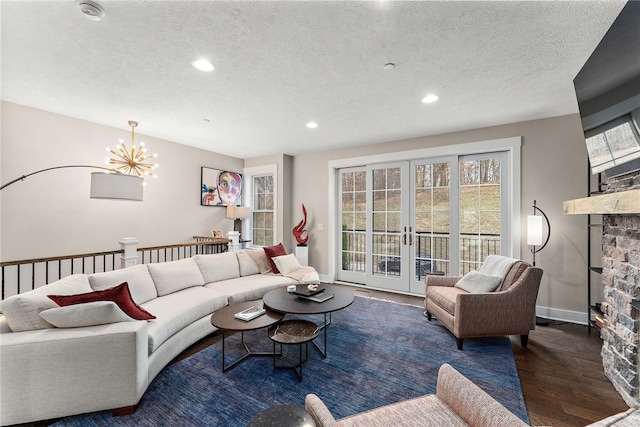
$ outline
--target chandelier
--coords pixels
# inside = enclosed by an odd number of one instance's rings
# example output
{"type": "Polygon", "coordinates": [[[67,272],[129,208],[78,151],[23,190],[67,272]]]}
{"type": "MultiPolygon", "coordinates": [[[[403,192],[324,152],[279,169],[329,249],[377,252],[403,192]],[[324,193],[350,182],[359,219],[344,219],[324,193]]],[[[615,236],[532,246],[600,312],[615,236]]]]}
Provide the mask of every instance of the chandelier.
{"type": "Polygon", "coordinates": [[[139,124],[135,121],[127,121],[131,128],[131,148],[128,149],[124,140],[120,139],[118,144],[114,150],[107,147],[106,151],[111,153],[114,157],[106,157],[105,163],[113,166],[114,169],[122,173],[139,176],[151,176],[157,179],[157,174],[153,172],[160,164],[147,162],[150,160],[157,157],[157,154],[147,155],[147,150],[144,142],[140,142],[138,147],[135,143],[135,127],[139,124]]]}

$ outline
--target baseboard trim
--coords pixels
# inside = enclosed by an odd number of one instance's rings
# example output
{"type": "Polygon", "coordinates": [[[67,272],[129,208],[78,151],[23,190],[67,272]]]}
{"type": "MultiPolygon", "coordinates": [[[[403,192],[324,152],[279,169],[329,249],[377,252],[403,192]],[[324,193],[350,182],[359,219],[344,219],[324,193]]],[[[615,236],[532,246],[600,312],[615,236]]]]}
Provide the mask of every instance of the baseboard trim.
{"type": "Polygon", "coordinates": [[[588,318],[586,313],[582,312],[567,310],[559,309],[550,307],[536,306],[536,316],[551,320],[560,321],[577,324],[584,325],[588,325],[588,318]]]}
{"type": "MultiPolygon", "coordinates": [[[[571,323],[583,325],[588,325],[588,313],[541,306],[536,306],[536,316],[551,320],[571,323]]],[[[405,292],[399,292],[386,289],[372,287],[360,284],[331,280],[329,276],[320,275],[321,282],[326,283],[336,283],[355,287],[368,289],[414,296],[421,296],[405,292]]]]}

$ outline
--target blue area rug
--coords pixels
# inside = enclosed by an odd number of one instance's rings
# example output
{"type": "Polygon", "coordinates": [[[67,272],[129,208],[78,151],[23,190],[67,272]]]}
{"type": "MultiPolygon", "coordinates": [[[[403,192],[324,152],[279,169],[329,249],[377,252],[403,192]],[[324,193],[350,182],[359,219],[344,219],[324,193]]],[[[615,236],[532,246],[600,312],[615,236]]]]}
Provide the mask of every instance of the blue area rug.
{"type": "MultiPolygon", "coordinates": [[[[293,404],[303,407],[306,393],[316,393],[337,419],[387,404],[436,392],[437,369],[444,363],[449,363],[526,422],[529,422],[510,342],[507,337],[475,339],[465,339],[464,351],[457,351],[454,337],[437,321],[428,322],[422,313],[424,308],[357,296],[352,306],[332,314],[332,324],[328,326],[328,354],[325,360],[310,343],[307,362],[303,368],[303,381],[299,382],[292,370],[274,370],[272,357],[251,357],[225,373],[221,373],[221,343],[217,343],[190,357],[165,368],[154,380],[141,400],[137,412],[131,416],[113,417],[109,411],[62,419],[54,426],[156,426],[160,425],[199,426],[244,426],[257,412],[277,404],[293,404]]],[[[272,350],[272,345],[264,329],[244,334],[252,350],[272,350]]],[[[227,362],[240,354],[240,340],[238,333],[226,340],[227,362]]],[[[297,356],[297,346],[284,346],[284,358],[297,356]]],[[[320,324],[323,316],[304,317],[320,324]]]]}

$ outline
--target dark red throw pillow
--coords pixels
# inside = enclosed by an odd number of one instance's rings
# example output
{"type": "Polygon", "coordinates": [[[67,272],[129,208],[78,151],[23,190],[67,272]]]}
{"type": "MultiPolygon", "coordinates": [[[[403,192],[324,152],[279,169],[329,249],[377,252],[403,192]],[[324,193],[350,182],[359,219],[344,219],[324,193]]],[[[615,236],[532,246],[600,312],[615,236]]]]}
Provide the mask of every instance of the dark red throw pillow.
{"type": "Polygon", "coordinates": [[[287,255],[287,252],[281,242],[277,245],[268,247],[264,247],[264,251],[267,258],[270,264],[273,273],[278,274],[279,270],[273,261],[272,258],[280,256],[287,255]]]}
{"type": "Polygon", "coordinates": [[[148,320],[155,319],[156,317],[135,303],[131,296],[127,282],[123,282],[122,284],[102,290],[86,293],[71,295],[49,295],[47,296],[60,306],[65,306],[98,301],[112,301],[117,304],[122,311],[132,318],[139,320],[148,320]]]}

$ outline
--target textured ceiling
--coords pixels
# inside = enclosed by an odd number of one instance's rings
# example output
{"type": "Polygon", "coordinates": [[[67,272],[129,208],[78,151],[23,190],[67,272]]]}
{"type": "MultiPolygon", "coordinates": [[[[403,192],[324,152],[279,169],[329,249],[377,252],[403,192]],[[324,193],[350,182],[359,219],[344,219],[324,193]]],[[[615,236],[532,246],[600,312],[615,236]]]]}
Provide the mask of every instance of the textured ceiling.
{"type": "Polygon", "coordinates": [[[572,81],[624,5],[625,1],[487,2],[404,2],[382,1],[358,2],[327,2],[99,1],[107,13],[99,23],[87,19],[80,11],[75,1],[1,1],[2,99],[126,130],[128,119],[140,122],[136,132],[242,158],[282,153],[293,155],[574,113],[578,113],[572,81]],[[191,62],[198,57],[208,57],[217,69],[207,74],[193,69],[191,62]],[[436,104],[421,104],[421,98],[432,91],[441,97],[436,104]],[[320,125],[312,131],[304,126],[311,119],[320,125]],[[384,63],[395,62],[395,69],[384,70],[384,63]]]}

